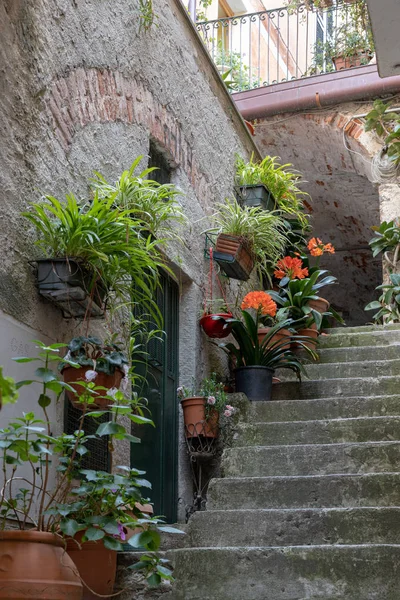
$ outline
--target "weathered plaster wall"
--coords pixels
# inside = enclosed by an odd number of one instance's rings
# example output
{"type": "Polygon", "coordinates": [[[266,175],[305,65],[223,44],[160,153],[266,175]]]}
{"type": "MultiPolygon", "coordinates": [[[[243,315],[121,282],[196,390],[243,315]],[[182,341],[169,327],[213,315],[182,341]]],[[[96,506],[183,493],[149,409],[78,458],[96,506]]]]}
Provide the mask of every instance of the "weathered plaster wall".
{"type": "MultiPolygon", "coordinates": [[[[114,180],[140,154],[147,155],[151,139],[164,151],[173,169],[172,180],[183,191],[182,202],[191,224],[183,248],[171,249],[170,255],[181,283],[181,323],[180,357],[181,381],[189,383],[192,377],[204,375],[211,365],[206,341],[196,325],[208,266],[203,257],[203,237],[199,233],[206,228],[215,203],[232,192],[235,152],[247,155],[256,150],[245,126],[210,62],[179,0],[154,1],[157,25],[147,32],[139,31],[138,2],[125,0],[0,0],[0,172],[2,195],[0,206],[0,245],[3,259],[0,266],[0,309],[50,339],[64,340],[80,332],[81,323],[63,321],[60,312],[39,299],[29,261],[35,256],[33,232],[19,214],[43,192],[61,197],[69,190],[82,197],[88,192],[87,182],[95,170],[114,180]]],[[[180,491],[184,503],[188,501],[189,487],[183,481],[180,491]]]]}
{"type": "Polygon", "coordinates": [[[375,287],[382,282],[382,264],[380,256],[374,259],[367,243],[372,236],[370,226],[378,224],[382,219],[392,218],[400,213],[399,187],[395,184],[380,186],[372,181],[371,158],[380,147],[373,135],[364,132],[361,119],[350,120],[353,115],[367,113],[372,105],[368,103],[353,103],[330,108],[302,113],[280,115],[260,120],[256,128],[256,139],[262,154],[280,155],[283,163],[290,162],[301,172],[306,182],[302,187],[311,195],[306,203],[315,235],[334,244],[337,253],[332,257],[328,256],[321,261],[321,266],[331,269],[333,274],[338,277],[339,285],[324,289],[324,294],[342,312],[348,325],[362,325],[370,319],[371,313],[364,313],[364,306],[376,296],[375,287]]]}

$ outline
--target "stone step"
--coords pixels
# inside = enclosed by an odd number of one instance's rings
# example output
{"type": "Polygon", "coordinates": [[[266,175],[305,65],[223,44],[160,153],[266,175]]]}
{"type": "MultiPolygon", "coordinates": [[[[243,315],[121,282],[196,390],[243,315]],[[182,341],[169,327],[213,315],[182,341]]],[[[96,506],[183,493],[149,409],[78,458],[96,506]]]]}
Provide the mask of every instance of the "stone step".
{"type": "Polygon", "coordinates": [[[250,421],[255,422],[298,421],[318,420],[342,418],[369,417],[377,416],[394,415],[400,416],[400,394],[391,396],[341,397],[321,399],[295,400],[289,400],[262,402],[254,402],[250,404],[248,417],[250,421]]]}
{"type": "Polygon", "coordinates": [[[322,348],[318,351],[319,359],[319,363],[330,363],[368,361],[400,359],[400,343],[396,343],[388,346],[365,346],[342,348],[322,348]]]}
{"type": "Polygon", "coordinates": [[[203,511],[195,513],[190,519],[186,547],[285,546],[337,544],[400,544],[400,507],[390,507],[388,508],[356,508],[277,510],[237,510],[203,511]]]}
{"type": "MultiPolygon", "coordinates": [[[[354,378],[373,377],[400,376],[400,358],[392,360],[377,360],[375,356],[375,360],[371,361],[342,362],[336,363],[315,363],[305,365],[308,378],[312,380],[354,378]]],[[[275,375],[282,381],[296,381],[296,374],[286,369],[277,369],[275,375]]]]}
{"type": "Polygon", "coordinates": [[[303,399],[326,398],[337,396],[353,396],[395,395],[399,393],[400,387],[400,377],[383,377],[378,379],[371,377],[363,378],[336,379],[314,380],[303,380],[301,383],[297,382],[290,382],[278,383],[273,386],[272,397],[273,400],[288,400],[303,399]]]}
{"type": "Polygon", "coordinates": [[[387,329],[379,328],[381,329],[349,331],[345,329],[344,330],[333,335],[321,335],[319,338],[319,347],[324,348],[340,348],[357,346],[386,346],[394,343],[395,344],[400,342],[400,329],[387,329]]]}
{"type": "Polygon", "coordinates": [[[382,332],[394,330],[400,330],[400,323],[391,323],[393,324],[381,325],[372,324],[368,325],[349,327],[337,327],[324,330],[328,335],[341,335],[344,333],[357,333],[376,332],[374,331],[382,332]]]}
{"type": "Polygon", "coordinates": [[[372,545],[334,546],[317,546],[260,547],[244,548],[193,548],[174,551],[175,575],[177,582],[172,593],[167,595],[168,600],[399,600],[400,545],[372,545]]]}
{"type": "Polygon", "coordinates": [[[234,440],[234,446],[264,446],[302,444],[322,444],[356,442],[389,441],[400,440],[400,416],[384,416],[380,417],[370,417],[324,420],[259,423],[239,423],[234,440]]]}
{"type": "Polygon", "coordinates": [[[358,507],[400,506],[400,473],[377,473],[375,474],[349,474],[314,476],[225,478],[212,480],[209,486],[207,508],[211,510],[234,509],[304,508],[358,507]]]}
{"type": "Polygon", "coordinates": [[[257,477],[280,476],[324,475],[349,473],[356,474],[364,473],[395,472],[400,469],[400,441],[367,443],[325,444],[242,447],[225,449],[222,458],[222,471],[225,477],[257,477]]]}

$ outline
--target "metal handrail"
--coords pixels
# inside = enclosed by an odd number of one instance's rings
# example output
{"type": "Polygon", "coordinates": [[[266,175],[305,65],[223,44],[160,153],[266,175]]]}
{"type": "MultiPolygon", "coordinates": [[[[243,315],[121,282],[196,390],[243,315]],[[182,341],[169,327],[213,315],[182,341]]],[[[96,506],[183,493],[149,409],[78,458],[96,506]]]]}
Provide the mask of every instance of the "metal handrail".
{"type": "Polygon", "coordinates": [[[231,91],[241,91],[291,80],[367,64],[371,60],[374,51],[372,34],[365,0],[325,0],[325,4],[332,4],[322,9],[312,6],[301,5],[295,10],[289,6],[268,10],[205,21],[197,22],[196,26],[213,60],[231,91]]]}

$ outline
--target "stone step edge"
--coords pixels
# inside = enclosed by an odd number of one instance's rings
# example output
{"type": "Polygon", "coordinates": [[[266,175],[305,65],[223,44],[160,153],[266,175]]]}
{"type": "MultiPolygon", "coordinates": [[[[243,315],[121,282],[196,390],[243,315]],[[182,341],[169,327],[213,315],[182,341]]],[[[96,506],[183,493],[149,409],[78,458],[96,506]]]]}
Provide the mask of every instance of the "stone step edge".
{"type": "MultiPolygon", "coordinates": [[[[296,513],[309,513],[307,512],[320,513],[336,512],[338,513],[370,511],[382,512],[385,511],[393,511],[400,512],[400,506],[392,505],[394,506],[378,506],[332,507],[318,507],[278,508],[263,508],[253,509],[249,508],[233,509],[208,509],[205,511],[196,511],[192,516],[196,514],[205,515],[200,518],[207,518],[207,514],[211,515],[214,514],[218,515],[228,513],[283,513],[287,514],[296,513]]],[[[190,536],[190,527],[186,533],[190,536]]],[[[188,524],[190,526],[191,520],[189,520],[188,524]]]]}
{"type": "Polygon", "coordinates": [[[278,386],[296,383],[300,385],[303,383],[311,384],[313,383],[318,385],[322,382],[326,382],[349,381],[353,382],[358,381],[365,381],[376,382],[378,379],[380,383],[381,382],[387,380],[398,380],[400,384],[400,375],[383,375],[385,376],[357,377],[340,377],[334,378],[314,379],[302,378],[302,381],[286,381],[279,383],[274,384],[273,387],[278,386]]]}
{"type": "MultiPolygon", "coordinates": [[[[319,402],[319,403],[326,402],[336,402],[340,400],[347,402],[363,400],[367,401],[374,400],[389,400],[398,398],[400,401],[400,394],[382,394],[384,395],[360,396],[333,396],[325,398],[312,398],[304,399],[298,398],[293,398],[289,400],[272,400],[261,402],[250,403],[250,416],[252,416],[252,409],[265,404],[272,406],[279,405],[286,406],[293,402],[304,404],[306,403],[319,402]]],[[[287,383],[286,381],[281,383],[287,383]]]]}
{"type": "Polygon", "coordinates": [[[328,328],[324,329],[324,333],[327,333],[327,335],[338,335],[344,333],[364,333],[374,331],[381,331],[400,330],[400,324],[396,323],[392,323],[394,324],[380,325],[373,324],[357,326],[342,327],[328,328]]]}
{"type": "Polygon", "coordinates": [[[369,548],[385,548],[389,547],[391,548],[400,549],[400,544],[383,544],[381,543],[377,544],[369,543],[367,544],[333,544],[301,545],[279,546],[216,546],[194,547],[181,548],[173,550],[169,550],[168,554],[191,552],[218,551],[241,550],[247,551],[260,550],[276,550],[282,553],[293,549],[306,550],[325,549],[352,548],[356,549],[369,548]]]}
{"type": "Polygon", "coordinates": [[[382,477],[387,478],[391,476],[396,476],[396,478],[400,478],[400,472],[388,471],[390,472],[362,473],[346,473],[318,475],[283,475],[279,476],[275,475],[267,476],[248,476],[250,477],[242,476],[233,477],[231,476],[215,478],[210,481],[215,485],[218,482],[222,482],[226,483],[233,482],[245,482],[247,483],[251,480],[257,481],[272,480],[276,481],[295,480],[312,480],[321,479],[328,480],[326,479],[351,478],[355,479],[378,478],[382,477]]]}
{"type": "Polygon", "coordinates": [[[384,420],[397,420],[400,418],[400,414],[398,415],[383,415],[371,416],[349,417],[340,418],[304,420],[280,421],[251,421],[250,423],[244,422],[239,423],[238,427],[244,429],[248,427],[251,428],[258,425],[283,425],[305,423],[322,423],[324,424],[334,422],[346,423],[351,422],[366,422],[374,420],[378,422],[384,420]]]}
{"type": "Polygon", "coordinates": [[[324,448],[335,449],[341,447],[347,448],[350,447],[381,447],[396,446],[400,445],[400,440],[383,440],[379,441],[355,442],[342,442],[322,443],[310,444],[312,443],[296,444],[263,445],[250,445],[241,446],[235,445],[234,447],[224,448],[224,456],[225,456],[232,451],[237,453],[242,452],[244,448],[251,452],[257,450],[263,449],[268,450],[280,448],[285,449],[289,448],[294,449],[301,447],[318,450],[324,448]]]}
{"type": "MultiPolygon", "coordinates": [[[[306,370],[310,367],[326,367],[328,368],[334,365],[341,367],[345,365],[352,367],[367,365],[381,366],[386,365],[392,365],[400,363],[400,354],[399,358],[389,359],[373,360],[369,360],[339,361],[325,362],[315,361],[303,364],[306,370]]],[[[352,379],[355,377],[347,376],[346,375],[345,379],[352,379]]]]}

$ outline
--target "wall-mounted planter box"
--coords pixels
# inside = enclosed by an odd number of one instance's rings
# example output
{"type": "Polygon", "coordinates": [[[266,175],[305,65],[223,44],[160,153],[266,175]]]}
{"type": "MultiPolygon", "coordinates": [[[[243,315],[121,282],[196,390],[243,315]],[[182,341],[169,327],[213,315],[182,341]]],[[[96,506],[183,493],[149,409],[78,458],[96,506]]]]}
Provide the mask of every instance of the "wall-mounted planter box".
{"type": "Polygon", "coordinates": [[[65,318],[76,318],[88,316],[95,317],[103,316],[102,306],[105,294],[104,290],[100,286],[96,286],[95,293],[91,296],[89,291],[92,277],[90,273],[77,261],[73,259],[41,259],[37,261],[37,277],[39,293],[45,298],[58,306],[62,311],[65,318]]]}
{"type": "Polygon", "coordinates": [[[254,266],[254,258],[244,242],[243,239],[237,236],[226,234],[219,234],[216,243],[215,251],[213,257],[215,261],[219,264],[228,277],[240,280],[248,280],[254,266]]]}
{"type": "Polygon", "coordinates": [[[257,185],[250,185],[238,187],[236,193],[238,202],[243,206],[252,207],[259,207],[265,210],[270,211],[274,210],[276,207],[275,199],[265,185],[261,184],[257,185]]]}

